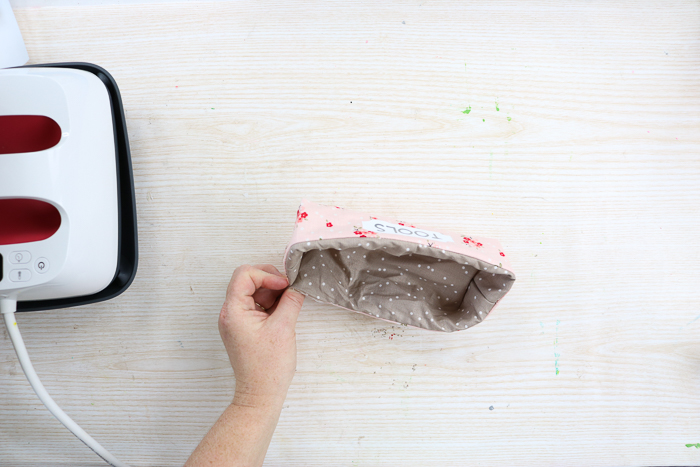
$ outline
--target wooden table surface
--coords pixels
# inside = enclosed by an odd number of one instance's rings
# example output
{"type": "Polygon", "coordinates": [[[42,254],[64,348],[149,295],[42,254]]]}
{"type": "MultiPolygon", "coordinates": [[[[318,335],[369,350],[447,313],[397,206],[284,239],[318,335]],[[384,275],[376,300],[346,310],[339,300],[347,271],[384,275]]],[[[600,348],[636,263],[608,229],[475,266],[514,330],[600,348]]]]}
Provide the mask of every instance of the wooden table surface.
{"type": "MultiPolygon", "coordinates": [[[[180,466],[231,399],[235,381],[217,331],[217,317],[232,270],[243,263],[271,263],[279,267],[302,197],[430,227],[501,239],[518,279],[495,313],[475,329],[451,334],[414,330],[307,301],[298,322],[298,368],[267,457],[266,466],[573,466],[700,465],[700,430],[700,5],[697,1],[579,2],[512,1],[278,2],[153,3],[83,2],[77,6],[38,7],[26,0],[15,11],[33,63],[88,61],[106,67],[119,83],[126,110],[138,206],[140,260],[137,278],[125,294],[107,303],[17,316],[35,367],[50,393],[71,416],[115,455],[135,466],[180,466]]],[[[99,466],[103,463],[45,411],[27,383],[5,332],[0,339],[0,466],[99,466]]]]}

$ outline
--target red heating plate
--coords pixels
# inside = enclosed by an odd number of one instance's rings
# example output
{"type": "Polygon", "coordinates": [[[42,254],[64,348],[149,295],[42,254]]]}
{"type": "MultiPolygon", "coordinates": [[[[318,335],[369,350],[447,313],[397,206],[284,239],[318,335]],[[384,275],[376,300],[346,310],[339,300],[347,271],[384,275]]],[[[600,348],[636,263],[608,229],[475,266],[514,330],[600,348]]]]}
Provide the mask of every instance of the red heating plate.
{"type": "Polygon", "coordinates": [[[42,201],[29,199],[0,199],[0,245],[8,245],[39,241],[49,238],[58,230],[61,224],[61,217],[57,208],[50,204],[42,201]]]}
{"type": "Polygon", "coordinates": [[[59,143],[62,134],[60,126],[52,119],[46,116],[24,115],[9,115],[7,116],[0,116],[0,155],[5,154],[15,154],[42,151],[55,146],[59,143]]]}

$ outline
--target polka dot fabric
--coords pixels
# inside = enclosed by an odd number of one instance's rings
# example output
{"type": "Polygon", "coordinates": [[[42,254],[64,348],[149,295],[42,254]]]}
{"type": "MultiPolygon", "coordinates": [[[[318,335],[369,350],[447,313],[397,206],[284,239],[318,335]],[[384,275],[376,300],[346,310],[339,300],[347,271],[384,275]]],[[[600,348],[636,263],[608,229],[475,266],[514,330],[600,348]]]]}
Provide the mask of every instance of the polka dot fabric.
{"type": "Polygon", "coordinates": [[[484,320],[512,286],[515,277],[498,242],[494,240],[425,230],[403,222],[389,222],[361,213],[304,201],[299,208],[293,236],[285,252],[284,265],[291,287],[316,300],[389,321],[441,332],[449,332],[468,329],[484,320]]]}

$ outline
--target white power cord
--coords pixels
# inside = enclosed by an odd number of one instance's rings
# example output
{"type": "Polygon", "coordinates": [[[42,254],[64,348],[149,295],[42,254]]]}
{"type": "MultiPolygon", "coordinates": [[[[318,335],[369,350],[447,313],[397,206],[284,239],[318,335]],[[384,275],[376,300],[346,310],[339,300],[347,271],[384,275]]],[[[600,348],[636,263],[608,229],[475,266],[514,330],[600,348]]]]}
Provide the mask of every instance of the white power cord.
{"type": "Polygon", "coordinates": [[[29,358],[28,354],[15,319],[16,300],[7,298],[0,298],[0,312],[3,316],[7,330],[21,366],[30,384],[39,398],[50,412],[69,430],[81,441],[101,458],[113,467],[129,467],[128,465],[120,461],[110,453],[95,440],[68,416],[55,402],[48,393],[38,377],[29,358]]]}

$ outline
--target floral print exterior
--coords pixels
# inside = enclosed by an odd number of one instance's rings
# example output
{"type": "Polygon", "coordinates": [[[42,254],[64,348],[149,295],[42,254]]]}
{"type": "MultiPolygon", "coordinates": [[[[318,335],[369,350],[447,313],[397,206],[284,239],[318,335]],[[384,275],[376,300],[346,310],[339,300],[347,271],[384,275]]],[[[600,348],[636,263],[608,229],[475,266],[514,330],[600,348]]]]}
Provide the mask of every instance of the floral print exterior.
{"type": "MultiPolygon", "coordinates": [[[[296,224],[290,246],[298,242],[323,239],[346,238],[385,238],[416,242],[432,248],[438,248],[472,257],[498,266],[504,269],[512,271],[510,264],[498,240],[478,237],[471,235],[458,235],[442,231],[445,235],[452,238],[452,242],[437,240],[428,238],[424,239],[409,237],[396,233],[376,232],[362,227],[363,221],[368,221],[381,219],[388,220],[335,206],[326,206],[303,200],[297,212],[296,224]]],[[[418,228],[413,224],[402,221],[395,224],[402,226],[418,228]]]]}

